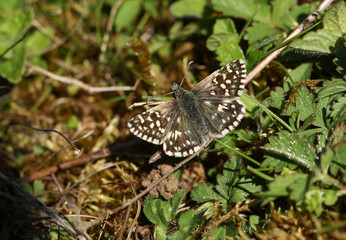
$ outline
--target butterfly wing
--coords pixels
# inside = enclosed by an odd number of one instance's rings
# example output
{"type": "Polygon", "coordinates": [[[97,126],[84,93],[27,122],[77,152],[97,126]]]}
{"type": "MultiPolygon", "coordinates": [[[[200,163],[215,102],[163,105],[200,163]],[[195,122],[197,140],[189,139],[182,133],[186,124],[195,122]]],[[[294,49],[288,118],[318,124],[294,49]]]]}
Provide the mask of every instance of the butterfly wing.
{"type": "Polygon", "coordinates": [[[208,121],[208,133],[211,138],[221,138],[229,132],[238,126],[245,113],[245,105],[239,100],[235,98],[212,98],[210,99],[201,99],[200,104],[200,110],[203,115],[208,121]]]}
{"type": "MultiPolygon", "coordinates": [[[[163,149],[166,154],[170,156],[181,157],[185,157],[191,155],[201,149],[210,139],[207,131],[205,132],[201,131],[201,127],[199,127],[204,124],[202,122],[200,126],[195,126],[197,124],[193,124],[190,118],[179,111],[176,119],[173,123],[168,131],[166,136],[163,142],[163,149]]],[[[208,130],[206,127],[204,129],[208,130]]]]}
{"type": "Polygon", "coordinates": [[[151,108],[145,112],[137,115],[128,122],[128,126],[130,131],[135,135],[140,138],[144,140],[152,143],[158,145],[162,144],[165,137],[166,132],[170,127],[170,126],[176,117],[177,108],[176,107],[176,100],[171,100],[161,104],[155,107],[151,108]]]}
{"type": "Polygon", "coordinates": [[[241,94],[245,86],[246,70],[245,62],[241,59],[232,62],[217,70],[204,79],[192,88],[192,92],[198,96],[212,97],[216,97],[229,98],[241,96],[241,94]]]}

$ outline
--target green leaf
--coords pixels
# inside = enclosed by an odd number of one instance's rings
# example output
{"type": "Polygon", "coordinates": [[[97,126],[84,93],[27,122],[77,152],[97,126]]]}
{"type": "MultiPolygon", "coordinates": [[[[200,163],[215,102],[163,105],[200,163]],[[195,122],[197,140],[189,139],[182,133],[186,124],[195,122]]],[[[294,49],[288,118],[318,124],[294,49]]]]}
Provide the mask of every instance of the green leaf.
{"type": "Polygon", "coordinates": [[[270,105],[275,108],[282,109],[283,109],[284,105],[284,92],[283,88],[279,87],[277,87],[274,89],[275,90],[270,92],[271,100],[271,101],[270,105]]]}
{"type": "Polygon", "coordinates": [[[245,201],[249,195],[254,194],[260,191],[261,191],[261,187],[255,184],[253,180],[252,179],[248,179],[242,178],[232,189],[230,194],[230,198],[229,201],[235,203],[245,201]]]}
{"type": "Polygon", "coordinates": [[[172,14],[176,17],[192,16],[193,17],[202,18],[206,12],[206,10],[208,7],[208,0],[182,0],[174,2],[169,9],[172,14]]]}
{"type": "Polygon", "coordinates": [[[252,44],[265,38],[269,37],[274,36],[280,33],[280,31],[272,26],[269,25],[264,23],[254,23],[252,26],[248,27],[247,32],[245,36],[248,41],[249,39],[249,43],[252,44]]]}
{"type": "Polygon", "coordinates": [[[283,114],[288,116],[292,115],[293,112],[298,111],[299,111],[299,116],[300,120],[304,121],[306,119],[312,115],[310,114],[315,114],[316,112],[316,106],[314,103],[313,95],[309,93],[309,92],[306,86],[301,85],[303,86],[299,86],[294,99],[287,109],[283,114]]]}
{"type": "Polygon", "coordinates": [[[227,239],[226,236],[230,239],[233,239],[231,238],[237,239],[238,233],[237,228],[234,223],[235,222],[227,221],[226,221],[216,228],[215,229],[212,234],[212,238],[211,236],[210,240],[222,240],[227,239]]]}
{"type": "MultiPolygon", "coordinates": [[[[48,36],[41,31],[36,31],[30,35],[26,38],[25,44],[27,51],[27,53],[31,55],[40,54],[40,50],[41,51],[45,49],[51,44],[51,40],[48,36]]],[[[52,35],[54,35],[54,29],[50,27],[46,27],[42,30],[45,32],[47,32],[51,34],[52,35]]]]}
{"type": "Polygon", "coordinates": [[[306,193],[306,198],[304,199],[304,203],[307,210],[311,212],[315,212],[318,218],[320,216],[323,210],[323,206],[322,205],[323,201],[323,197],[324,193],[322,191],[315,189],[313,190],[311,190],[306,193]]]}
{"type": "Polygon", "coordinates": [[[310,32],[305,35],[302,39],[298,39],[292,42],[289,47],[299,49],[306,51],[327,54],[333,53],[339,39],[344,37],[343,36],[346,32],[346,7],[344,1],[340,1],[334,5],[327,11],[323,20],[323,29],[320,29],[315,32],[310,32]]]}
{"type": "Polygon", "coordinates": [[[234,36],[229,36],[226,40],[220,43],[215,52],[217,56],[217,60],[220,61],[220,65],[223,66],[235,60],[240,59],[244,59],[244,55],[242,50],[238,44],[238,39],[234,36]]]}
{"type": "Polygon", "coordinates": [[[334,123],[335,125],[341,122],[342,121],[346,120],[346,96],[345,96],[337,99],[336,103],[332,106],[332,111],[330,115],[330,116],[334,118],[334,123]]]}
{"type": "Polygon", "coordinates": [[[254,20],[269,24],[271,21],[270,17],[271,15],[270,11],[270,7],[267,0],[213,0],[212,2],[214,9],[220,11],[225,15],[237,17],[245,19],[251,19],[254,15],[254,20]]]}
{"type": "Polygon", "coordinates": [[[18,10],[14,12],[0,24],[0,56],[10,47],[21,38],[23,37],[23,36],[27,31],[30,26],[32,21],[34,18],[34,14],[32,9],[30,8],[24,8],[18,10]]]}
{"type": "Polygon", "coordinates": [[[276,170],[281,170],[283,166],[289,165],[287,163],[293,162],[300,165],[305,167],[311,170],[315,167],[315,161],[317,158],[314,148],[310,146],[309,142],[304,138],[300,137],[297,133],[289,133],[286,131],[280,131],[278,136],[273,136],[269,138],[270,143],[266,144],[263,148],[267,151],[266,155],[267,159],[262,163],[262,167],[267,166],[273,167],[276,170]],[[279,163],[283,164],[278,168],[277,164],[279,163]]]}
{"type": "Polygon", "coordinates": [[[171,240],[175,240],[186,239],[193,237],[193,233],[194,231],[201,219],[202,215],[201,213],[197,214],[192,210],[188,210],[181,215],[178,221],[179,230],[167,236],[167,239],[171,240]]]}
{"type": "Polygon", "coordinates": [[[225,202],[226,200],[214,190],[214,186],[210,184],[209,185],[206,183],[199,183],[197,187],[193,188],[191,192],[191,199],[198,202],[202,202],[210,200],[219,200],[225,202]]]}
{"type": "Polygon", "coordinates": [[[239,173],[240,166],[239,165],[239,161],[233,161],[235,160],[231,161],[225,162],[224,166],[223,175],[219,174],[217,177],[217,181],[218,183],[215,188],[224,198],[228,200],[229,198],[229,192],[232,185],[239,173]]]}
{"type": "Polygon", "coordinates": [[[275,23],[279,23],[281,22],[283,17],[288,14],[288,10],[296,4],[296,0],[274,0],[273,5],[273,10],[272,21],[275,23]]]}
{"type": "Polygon", "coordinates": [[[170,201],[171,204],[170,219],[168,220],[173,221],[175,219],[176,215],[177,212],[181,203],[187,192],[187,189],[183,189],[176,192],[173,197],[170,201]]]}
{"type": "Polygon", "coordinates": [[[9,82],[13,83],[17,83],[21,81],[21,78],[25,71],[26,50],[25,49],[23,44],[21,44],[12,49],[11,51],[12,55],[3,59],[0,59],[0,75],[5,78],[8,79],[9,82]]]}
{"type": "Polygon", "coordinates": [[[290,196],[290,198],[299,201],[304,199],[305,193],[307,191],[309,184],[309,178],[307,174],[298,173],[292,172],[292,173],[279,176],[275,178],[275,180],[268,185],[269,190],[266,192],[258,195],[266,197],[265,203],[267,203],[274,200],[278,197],[283,197],[290,196]]]}
{"type": "Polygon", "coordinates": [[[346,83],[344,80],[340,79],[334,79],[331,81],[326,81],[323,83],[323,87],[316,90],[317,94],[318,92],[318,96],[317,100],[324,99],[322,98],[330,97],[332,96],[337,97],[336,95],[340,93],[346,92],[346,83]]]}
{"type": "Polygon", "coordinates": [[[127,0],[122,3],[116,14],[114,19],[114,23],[117,28],[117,31],[121,32],[120,31],[125,28],[132,30],[134,25],[133,23],[134,21],[137,17],[140,11],[141,7],[141,0],[127,0]]]}
{"type": "Polygon", "coordinates": [[[287,77],[286,81],[291,87],[298,83],[306,81],[308,81],[310,77],[312,68],[312,63],[303,63],[290,72],[290,77],[287,77]]]}
{"type": "Polygon", "coordinates": [[[258,215],[250,215],[249,220],[249,224],[251,229],[254,229],[256,232],[257,228],[256,225],[260,224],[259,223],[259,219],[260,220],[258,215]]]}
{"type": "Polygon", "coordinates": [[[332,206],[337,202],[338,198],[337,192],[334,190],[328,189],[330,190],[326,190],[324,194],[324,204],[327,206],[332,206]]]}
{"type": "Polygon", "coordinates": [[[145,215],[148,219],[151,222],[156,224],[165,231],[168,229],[168,224],[167,222],[170,217],[169,218],[170,214],[171,207],[169,201],[165,201],[158,199],[154,199],[150,196],[148,196],[145,201],[143,210],[145,215]]]}

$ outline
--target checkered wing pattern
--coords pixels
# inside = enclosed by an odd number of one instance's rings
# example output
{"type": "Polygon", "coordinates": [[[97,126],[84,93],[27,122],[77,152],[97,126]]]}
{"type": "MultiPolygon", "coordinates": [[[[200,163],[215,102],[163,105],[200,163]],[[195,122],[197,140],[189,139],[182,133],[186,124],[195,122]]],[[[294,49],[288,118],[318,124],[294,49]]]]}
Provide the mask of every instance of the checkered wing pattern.
{"type": "Polygon", "coordinates": [[[238,126],[245,113],[245,105],[238,98],[242,93],[245,86],[246,70],[245,64],[243,60],[236,60],[214,72],[196,85],[190,93],[177,84],[173,83],[171,88],[173,92],[175,99],[154,107],[143,113],[138,115],[129,121],[128,126],[131,132],[135,135],[147,141],[158,145],[163,144],[163,150],[168,156],[183,157],[190,155],[198,151],[213,139],[222,137],[238,126]]]}
{"type": "Polygon", "coordinates": [[[161,104],[150,109],[143,113],[139,114],[130,120],[128,123],[129,130],[135,135],[140,138],[144,140],[157,145],[161,145],[166,135],[168,130],[172,128],[170,127],[177,117],[176,111],[177,113],[176,103],[175,99],[161,104]]]}

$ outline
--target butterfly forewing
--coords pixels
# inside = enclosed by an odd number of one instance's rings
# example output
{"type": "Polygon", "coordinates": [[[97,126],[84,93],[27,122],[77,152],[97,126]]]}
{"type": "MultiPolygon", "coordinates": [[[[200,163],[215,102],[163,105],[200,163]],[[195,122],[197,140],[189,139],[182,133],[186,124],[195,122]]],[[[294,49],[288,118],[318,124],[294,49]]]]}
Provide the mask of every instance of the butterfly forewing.
{"type": "Polygon", "coordinates": [[[151,108],[145,112],[138,115],[133,118],[128,122],[128,126],[131,132],[138,137],[144,140],[158,145],[162,144],[163,140],[167,133],[166,132],[170,127],[170,126],[176,117],[176,112],[177,110],[175,106],[176,104],[175,100],[171,100],[161,104],[155,107],[151,108]]]}
{"type": "Polygon", "coordinates": [[[216,71],[211,74],[193,87],[192,92],[199,96],[216,97],[225,97],[229,98],[241,96],[243,90],[245,85],[244,86],[246,75],[246,69],[245,64],[243,60],[239,59],[230,63],[216,71]]]}

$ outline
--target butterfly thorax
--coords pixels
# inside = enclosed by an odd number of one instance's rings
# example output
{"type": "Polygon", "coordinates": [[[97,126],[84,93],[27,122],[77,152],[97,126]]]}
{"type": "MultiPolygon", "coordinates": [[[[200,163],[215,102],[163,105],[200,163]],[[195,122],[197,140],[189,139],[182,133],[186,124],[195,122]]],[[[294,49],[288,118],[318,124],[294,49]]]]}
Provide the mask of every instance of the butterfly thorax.
{"type": "Polygon", "coordinates": [[[191,124],[197,128],[196,130],[200,132],[202,136],[203,137],[207,135],[208,131],[207,123],[205,118],[203,116],[198,110],[199,103],[198,100],[197,96],[192,92],[186,90],[181,86],[176,83],[172,83],[171,89],[176,100],[177,107],[184,117],[186,117],[191,124]]]}

